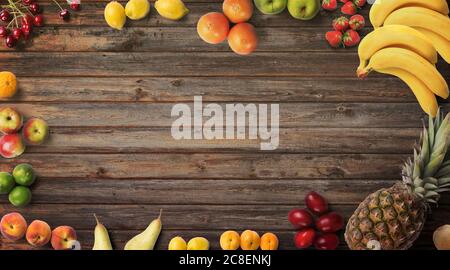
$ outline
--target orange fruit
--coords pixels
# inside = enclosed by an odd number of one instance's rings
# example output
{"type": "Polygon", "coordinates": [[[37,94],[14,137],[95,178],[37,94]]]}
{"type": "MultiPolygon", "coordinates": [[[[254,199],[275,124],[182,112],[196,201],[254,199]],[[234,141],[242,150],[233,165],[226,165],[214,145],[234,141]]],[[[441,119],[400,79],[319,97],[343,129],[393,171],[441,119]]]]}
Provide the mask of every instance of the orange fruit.
{"type": "Polygon", "coordinates": [[[235,231],[227,231],[223,233],[220,238],[220,245],[223,250],[236,250],[239,248],[240,244],[240,238],[239,234],[235,231]]]}
{"type": "Polygon", "coordinates": [[[223,3],[223,11],[226,16],[231,22],[235,23],[239,23],[248,21],[252,16],[253,12],[253,4],[251,0],[225,0],[223,3]]]}
{"type": "Polygon", "coordinates": [[[227,18],[222,13],[216,12],[211,12],[202,16],[199,20],[197,24],[197,31],[202,40],[208,43],[212,44],[216,44],[220,43],[225,40],[228,34],[229,30],[229,22],[227,18]]]}
{"type": "Polygon", "coordinates": [[[277,250],[278,248],[279,242],[278,238],[275,234],[271,233],[265,233],[261,238],[261,245],[260,243],[261,250],[277,250]]]}
{"type": "Polygon", "coordinates": [[[251,24],[247,23],[239,23],[234,26],[230,31],[228,37],[228,42],[231,49],[236,53],[240,55],[247,55],[253,52],[256,48],[258,44],[258,38],[255,29],[251,24]]]}
{"type": "Polygon", "coordinates": [[[257,232],[249,230],[247,230],[243,232],[240,237],[241,243],[240,243],[242,251],[243,250],[256,250],[259,248],[261,239],[257,232]]]}
{"type": "Polygon", "coordinates": [[[12,72],[4,71],[0,73],[0,98],[8,98],[13,97],[17,90],[17,82],[16,77],[12,72]]]}

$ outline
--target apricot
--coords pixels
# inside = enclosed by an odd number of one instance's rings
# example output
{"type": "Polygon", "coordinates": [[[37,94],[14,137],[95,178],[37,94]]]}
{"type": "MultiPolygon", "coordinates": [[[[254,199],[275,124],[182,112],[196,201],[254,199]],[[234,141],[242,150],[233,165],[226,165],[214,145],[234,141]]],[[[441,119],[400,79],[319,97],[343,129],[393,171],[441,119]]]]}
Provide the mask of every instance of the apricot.
{"type": "Polygon", "coordinates": [[[259,248],[261,240],[259,235],[257,232],[250,230],[246,230],[241,234],[240,239],[240,245],[242,250],[256,250],[259,248]]]}
{"type": "Polygon", "coordinates": [[[223,233],[220,238],[220,245],[223,250],[236,250],[239,248],[240,244],[240,235],[235,231],[227,231],[223,233]]]}
{"type": "Polygon", "coordinates": [[[278,238],[275,234],[271,233],[265,233],[261,238],[261,245],[260,243],[261,250],[277,250],[278,248],[279,242],[278,238]]]}
{"type": "Polygon", "coordinates": [[[52,247],[56,250],[67,250],[72,248],[72,244],[76,239],[77,241],[77,236],[75,231],[72,227],[68,226],[59,226],[52,231],[51,238],[51,243],[52,247]]]}
{"type": "Polygon", "coordinates": [[[13,212],[3,216],[0,222],[0,226],[1,234],[6,238],[13,241],[16,241],[20,239],[25,235],[27,228],[27,223],[23,216],[19,213],[15,212],[13,212]]]}
{"type": "Polygon", "coordinates": [[[52,233],[50,226],[45,222],[40,220],[34,220],[29,226],[26,232],[26,239],[29,244],[36,247],[40,247],[45,245],[50,241],[52,233]]]}

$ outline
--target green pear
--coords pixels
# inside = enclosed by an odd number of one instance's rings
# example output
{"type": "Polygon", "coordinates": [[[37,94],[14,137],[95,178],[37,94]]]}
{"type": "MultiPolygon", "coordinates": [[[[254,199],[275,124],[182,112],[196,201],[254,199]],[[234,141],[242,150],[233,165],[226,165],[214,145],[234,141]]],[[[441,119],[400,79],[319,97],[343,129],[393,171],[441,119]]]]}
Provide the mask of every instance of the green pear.
{"type": "Polygon", "coordinates": [[[99,221],[96,215],[94,214],[95,219],[97,224],[94,231],[94,244],[92,250],[113,250],[109,236],[108,232],[105,226],[101,223],[99,221]]]}
{"type": "Polygon", "coordinates": [[[292,17],[302,20],[310,20],[312,19],[319,13],[321,5],[319,0],[288,0],[287,8],[292,17]]]}
{"type": "Polygon", "coordinates": [[[160,210],[159,217],[151,222],[147,228],[141,233],[135,236],[130,240],[126,244],[124,250],[153,250],[162,228],[162,224],[161,219],[162,210],[160,210]]]}

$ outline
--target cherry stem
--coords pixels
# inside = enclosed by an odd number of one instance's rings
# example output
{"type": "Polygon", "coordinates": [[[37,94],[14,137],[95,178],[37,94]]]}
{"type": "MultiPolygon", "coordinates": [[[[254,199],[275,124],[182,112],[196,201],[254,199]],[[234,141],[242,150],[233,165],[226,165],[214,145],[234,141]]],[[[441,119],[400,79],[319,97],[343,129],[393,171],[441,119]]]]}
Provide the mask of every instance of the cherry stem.
{"type": "Polygon", "coordinates": [[[59,3],[55,0],[53,0],[54,4],[55,2],[56,4],[61,10],[62,12],[63,9],[59,3]]]}

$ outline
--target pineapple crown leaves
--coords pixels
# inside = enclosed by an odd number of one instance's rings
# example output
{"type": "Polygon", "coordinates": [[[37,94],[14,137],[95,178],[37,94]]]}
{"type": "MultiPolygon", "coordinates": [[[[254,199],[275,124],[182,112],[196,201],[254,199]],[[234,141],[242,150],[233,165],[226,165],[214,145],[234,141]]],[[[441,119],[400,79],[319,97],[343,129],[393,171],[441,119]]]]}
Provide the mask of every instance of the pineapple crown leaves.
{"type": "Polygon", "coordinates": [[[410,159],[404,164],[402,172],[403,176],[403,182],[410,188],[413,193],[422,198],[427,202],[437,204],[441,192],[450,191],[450,151],[448,151],[450,146],[450,113],[444,118],[439,111],[434,121],[430,116],[429,120],[428,129],[424,126],[419,143],[414,149],[414,156],[413,160],[410,159]]]}

